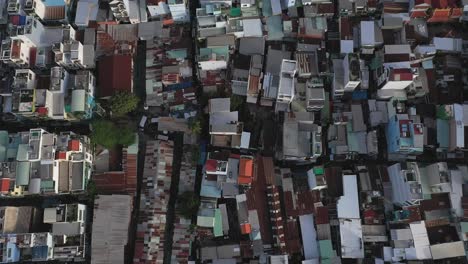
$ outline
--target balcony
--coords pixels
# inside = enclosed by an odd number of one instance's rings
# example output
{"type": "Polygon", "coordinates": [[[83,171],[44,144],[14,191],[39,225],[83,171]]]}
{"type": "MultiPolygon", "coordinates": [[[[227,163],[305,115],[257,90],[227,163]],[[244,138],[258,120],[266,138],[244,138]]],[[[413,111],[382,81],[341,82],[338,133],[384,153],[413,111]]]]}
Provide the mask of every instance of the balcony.
{"type": "Polygon", "coordinates": [[[20,7],[18,2],[14,0],[13,0],[8,1],[8,3],[7,10],[9,14],[14,14],[18,12],[19,11],[19,7],[20,7]]]}
{"type": "Polygon", "coordinates": [[[8,39],[9,40],[4,40],[1,45],[1,53],[2,51],[1,57],[2,55],[1,60],[10,60],[19,59],[20,57],[21,41],[8,39]]]}

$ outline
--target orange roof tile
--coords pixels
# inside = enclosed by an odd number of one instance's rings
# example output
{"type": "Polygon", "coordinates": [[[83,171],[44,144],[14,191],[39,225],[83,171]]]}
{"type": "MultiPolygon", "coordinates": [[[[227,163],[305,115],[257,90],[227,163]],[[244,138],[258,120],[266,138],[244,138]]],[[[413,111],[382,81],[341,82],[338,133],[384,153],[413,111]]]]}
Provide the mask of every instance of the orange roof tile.
{"type": "Polygon", "coordinates": [[[253,179],[253,159],[246,158],[242,158],[240,159],[239,170],[238,183],[241,184],[251,184],[253,179]]]}
{"type": "Polygon", "coordinates": [[[68,149],[71,151],[79,151],[79,148],[80,144],[79,140],[73,139],[75,140],[70,140],[68,143],[68,149]]]}
{"type": "Polygon", "coordinates": [[[251,225],[248,223],[243,223],[245,224],[241,224],[241,233],[244,234],[250,234],[251,232],[251,225]]]}
{"type": "Polygon", "coordinates": [[[2,178],[0,184],[0,191],[3,193],[5,193],[9,191],[10,187],[10,179],[8,178],[2,178]]]}
{"type": "Polygon", "coordinates": [[[452,11],[451,18],[453,19],[461,17],[463,13],[463,9],[461,8],[453,8],[452,11]]]}
{"type": "Polygon", "coordinates": [[[451,9],[435,9],[435,10],[432,16],[427,22],[432,23],[443,22],[447,22],[449,19],[451,11],[451,9]]]}

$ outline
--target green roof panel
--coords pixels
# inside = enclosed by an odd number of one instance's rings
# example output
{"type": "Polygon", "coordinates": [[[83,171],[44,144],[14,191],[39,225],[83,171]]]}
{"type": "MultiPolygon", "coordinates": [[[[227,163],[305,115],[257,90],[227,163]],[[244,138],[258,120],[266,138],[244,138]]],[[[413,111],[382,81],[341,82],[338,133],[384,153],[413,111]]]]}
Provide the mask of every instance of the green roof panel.
{"type": "Polygon", "coordinates": [[[19,162],[17,163],[16,172],[16,180],[15,184],[18,186],[24,186],[29,184],[30,168],[30,162],[26,161],[27,162],[19,162]]]}
{"type": "Polygon", "coordinates": [[[331,240],[319,240],[319,243],[320,255],[322,259],[322,264],[324,259],[329,259],[333,257],[335,255],[333,249],[332,245],[331,240]]]}
{"type": "Polygon", "coordinates": [[[220,209],[215,209],[214,224],[213,232],[214,232],[215,237],[219,237],[223,235],[222,226],[222,220],[221,213],[220,209]]]}
{"type": "Polygon", "coordinates": [[[18,149],[17,155],[16,157],[17,161],[28,161],[28,155],[29,145],[27,144],[19,144],[18,149]]]}

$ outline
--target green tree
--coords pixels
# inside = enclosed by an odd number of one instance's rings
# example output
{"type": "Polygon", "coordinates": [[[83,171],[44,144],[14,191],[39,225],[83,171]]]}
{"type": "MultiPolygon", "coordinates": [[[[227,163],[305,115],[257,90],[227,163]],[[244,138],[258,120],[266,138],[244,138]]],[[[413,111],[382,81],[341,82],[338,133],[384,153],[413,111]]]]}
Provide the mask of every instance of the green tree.
{"type": "Polygon", "coordinates": [[[139,98],[133,94],[131,93],[125,92],[121,92],[114,95],[110,98],[110,108],[112,112],[113,115],[120,116],[128,113],[133,111],[137,108],[139,100],[139,98]]]}
{"type": "Polygon", "coordinates": [[[192,218],[192,216],[197,214],[199,206],[200,206],[200,201],[196,194],[192,191],[185,191],[185,192],[180,195],[179,195],[177,203],[177,212],[185,218],[190,219],[192,218]]]}
{"type": "Polygon", "coordinates": [[[93,143],[101,145],[107,148],[112,148],[117,145],[119,140],[118,137],[118,131],[116,131],[116,126],[111,121],[105,120],[97,120],[92,123],[92,129],[91,140],[93,143]]]}
{"type": "Polygon", "coordinates": [[[244,98],[242,96],[236,95],[232,95],[230,99],[231,107],[231,111],[239,111],[239,110],[244,103],[244,98]]]}
{"type": "Polygon", "coordinates": [[[89,180],[88,181],[86,185],[86,188],[87,194],[90,198],[94,199],[94,198],[97,193],[97,188],[94,182],[95,181],[89,180]]]}
{"type": "Polygon", "coordinates": [[[201,133],[202,128],[200,120],[196,120],[194,121],[193,121],[189,123],[189,127],[192,133],[197,135],[201,133]]]}
{"type": "Polygon", "coordinates": [[[446,110],[445,105],[441,105],[437,106],[437,108],[436,117],[443,120],[447,120],[450,119],[449,115],[448,115],[446,110]]]}
{"type": "Polygon", "coordinates": [[[128,127],[130,126],[126,126],[118,129],[119,136],[118,139],[118,143],[126,147],[134,143],[136,138],[135,133],[132,128],[128,127]]]}
{"type": "Polygon", "coordinates": [[[106,120],[97,120],[92,123],[92,128],[91,139],[93,143],[101,145],[107,148],[112,148],[118,145],[128,146],[135,142],[135,134],[133,130],[128,126],[120,127],[110,121],[106,120]]]}
{"type": "Polygon", "coordinates": [[[200,150],[199,145],[192,145],[190,151],[192,164],[196,166],[200,157],[200,150]]]}
{"type": "Polygon", "coordinates": [[[193,134],[199,135],[202,131],[202,130],[204,123],[204,119],[202,115],[200,114],[199,114],[194,118],[190,118],[188,124],[189,128],[193,134]]]}

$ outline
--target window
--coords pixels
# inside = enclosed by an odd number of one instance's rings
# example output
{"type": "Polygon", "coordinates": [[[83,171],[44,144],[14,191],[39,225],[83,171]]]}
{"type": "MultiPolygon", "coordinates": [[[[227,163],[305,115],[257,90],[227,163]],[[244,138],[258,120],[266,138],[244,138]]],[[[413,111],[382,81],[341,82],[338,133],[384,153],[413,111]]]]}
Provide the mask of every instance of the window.
{"type": "Polygon", "coordinates": [[[7,255],[8,258],[11,258],[11,252],[12,254],[11,249],[12,248],[8,248],[7,255]]]}
{"type": "Polygon", "coordinates": [[[81,210],[79,210],[79,215],[78,220],[81,221],[83,216],[83,211],[81,210]]]}

